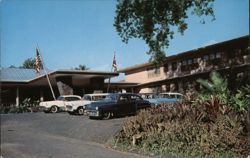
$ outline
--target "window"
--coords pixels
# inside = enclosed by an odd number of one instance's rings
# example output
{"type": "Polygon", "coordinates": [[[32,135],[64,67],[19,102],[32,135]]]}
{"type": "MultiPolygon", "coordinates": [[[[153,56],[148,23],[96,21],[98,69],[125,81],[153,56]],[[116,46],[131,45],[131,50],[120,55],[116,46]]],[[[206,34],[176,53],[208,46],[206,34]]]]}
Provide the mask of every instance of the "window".
{"type": "Polygon", "coordinates": [[[210,54],[210,60],[216,59],[215,58],[215,54],[210,54]]]}
{"type": "Polygon", "coordinates": [[[148,78],[150,78],[160,76],[160,68],[152,68],[147,70],[148,74],[148,78]]]}
{"type": "Polygon", "coordinates": [[[84,95],[83,99],[86,100],[91,100],[91,96],[87,95],[84,95]]]}
{"type": "Polygon", "coordinates": [[[183,60],[182,63],[183,66],[187,65],[187,60],[183,60]]]}
{"type": "Polygon", "coordinates": [[[177,68],[177,62],[173,62],[172,65],[172,69],[174,72],[177,68]]]}
{"type": "Polygon", "coordinates": [[[168,64],[165,64],[164,67],[164,72],[168,72],[168,64]]]}
{"type": "Polygon", "coordinates": [[[194,62],[193,60],[194,63],[198,63],[198,58],[194,58],[194,62]]]}
{"type": "Polygon", "coordinates": [[[121,101],[128,101],[128,100],[127,96],[123,95],[121,95],[119,99],[121,101]]]}
{"type": "Polygon", "coordinates": [[[78,97],[65,97],[65,101],[75,101],[80,100],[78,97]]]}
{"type": "Polygon", "coordinates": [[[63,101],[64,99],[64,97],[62,96],[60,96],[56,99],[59,100],[63,101]]]}
{"type": "Polygon", "coordinates": [[[221,52],[217,52],[216,54],[216,58],[221,58],[221,52]]]}
{"type": "Polygon", "coordinates": [[[202,58],[206,61],[210,60],[209,59],[209,56],[207,55],[206,55],[202,58]]]}
{"type": "Polygon", "coordinates": [[[102,95],[98,96],[99,95],[95,96],[92,96],[92,100],[95,101],[97,101],[105,99],[106,96],[102,95]]]}
{"type": "Polygon", "coordinates": [[[191,65],[193,63],[193,59],[188,59],[188,65],[191,65]]]}
{"type": "Polygon", "coordinates": [[[142,98],[140,98],[140,97],[135,95],[131,95],[131,100],[142,100],[142,98]]]}

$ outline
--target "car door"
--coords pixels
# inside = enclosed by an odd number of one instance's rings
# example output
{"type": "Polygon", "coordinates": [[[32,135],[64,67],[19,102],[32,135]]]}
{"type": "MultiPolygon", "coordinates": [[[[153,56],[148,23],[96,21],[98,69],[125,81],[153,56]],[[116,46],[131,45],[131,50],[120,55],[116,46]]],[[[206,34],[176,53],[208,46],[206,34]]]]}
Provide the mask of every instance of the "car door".
{"type": "Polygon", "coordinates": [[[72,104],[75,106],[80,107],[78,106],[83,106],[84,105],[84,101],[80,98],[76,97],[72,97],[71,100],[72,104]]]}
{"type": "Polygon", "coordinates": [[[140,97],[136,95],[131,94],[130,97],[130,112],[132,113],[136,113],[137,109],[141,107],[143,99],[140,97]]]}
{"type": "Polygon", "coordinates": [[[124,115],[130,113],[130,102],[128,96],[124,94],[121,94],[118,99],[117,102],[117,106],[116,104],[117,108],[117,113],[120,115],[124,115]]]}

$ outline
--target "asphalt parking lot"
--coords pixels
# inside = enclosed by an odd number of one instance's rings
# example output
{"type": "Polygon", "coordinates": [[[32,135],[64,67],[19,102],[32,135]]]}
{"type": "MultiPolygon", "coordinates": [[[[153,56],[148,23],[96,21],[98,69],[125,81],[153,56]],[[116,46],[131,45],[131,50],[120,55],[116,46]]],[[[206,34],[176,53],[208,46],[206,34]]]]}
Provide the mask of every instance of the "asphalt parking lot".
{"type": "Polygon", "coordinates": [[[13,158],[17,157],[21,158],[38,157],[36,158],[44,157],[52,158],[61,157],[101,158],[103,157],[116,158],[143,157],[134,154],[115,151],[105,146],[105,144],[114,134],[120,130],[124,118],[117,118],[109,120],[91,120],[84,116],[73,116],[66,113],[47,114],[43,113],[25,113],[23,114],[7,114],[1,115],[1,156],[4,158],[8,157],[13,158]]]}

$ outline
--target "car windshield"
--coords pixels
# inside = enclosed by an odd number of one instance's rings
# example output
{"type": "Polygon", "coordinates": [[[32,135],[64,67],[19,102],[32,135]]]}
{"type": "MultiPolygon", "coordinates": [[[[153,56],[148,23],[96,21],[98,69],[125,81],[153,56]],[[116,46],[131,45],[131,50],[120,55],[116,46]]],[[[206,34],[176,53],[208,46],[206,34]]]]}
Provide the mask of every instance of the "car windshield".
{"type": "Polygon", "coordinates": [[[155,99],[159,97],[155,94],[138,94],[144,99],[155,99]]]}
{"type": "Polygon", "coordinates": [[[116,101],[118,97],[117,95],[107,95],[104,100],[105,101],[116,101]]]}
{"type": "Polygon", "coordinates": [[[162,98],[175,99],[180,99],[183,97],[181,95],[177,94],[160,94],[161,99],[162,98]]]}
{"type": "Polygon", "coordinates": [[[64,99],[64,97],[60,96],[56,99],[59,100],[63,101],[64,99]]]}
{"type": "Polygon", "coordinates": [[[91,100],[91,96],[87,95],[84,95],[83,100],[91,100]]]}
{"type": "Polygon", "coordinates": [[[99,101],[105,99],[107,97],[104,95],[99,95],[95,96],[92,96],[92,100],[95,101],[99,101]]]}

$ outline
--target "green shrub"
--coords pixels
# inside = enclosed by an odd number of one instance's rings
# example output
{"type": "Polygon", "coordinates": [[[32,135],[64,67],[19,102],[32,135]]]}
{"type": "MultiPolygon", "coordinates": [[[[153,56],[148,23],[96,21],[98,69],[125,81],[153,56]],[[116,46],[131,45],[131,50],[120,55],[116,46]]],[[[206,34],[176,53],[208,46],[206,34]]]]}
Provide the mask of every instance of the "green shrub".
{"type": "Polygon", "coordinates": [[[246,111],[250,110],[250,85],[247,85],[241,88],[242,89],[237,90],[237,92],[232,98],[232,102],[235,108],[239,110],[240,111],[246,111]]]}
{"type": "Polygon", "coordinates": [[[218,72],[212,72],[210,75],[210,80],[205,80],[199,79],[198,81],[204,88],[202,93],[190,97],[182,103],[173,105],[163,105],[150,109],[142,111],[136,116],[125,120],[122,131],[115,137],[115,144],[127,150],[137,150],[138,152],[151,153],[163,155],[170,153],[178,157],[191,157],[195,156],[202,157],[247,157],[250,153],[250,140],[249,136],[250,130],[249,112],[250,108],[250,86],[248,85],[239,89],[236,93],[232,93],[228,89],[227,79],[223,79],[218,72]]]}
{"type": "Polygon", "coordinates": [[[244,115],[238,115],[237,111],[228,108],[227,111],[218,110],[224,106],[218,103],[218,99],[214,98],[214,100],[209,103],[203,104],[202,108],[193,106],[188,104],[170,105],[164,105],[147,110],[142,111],[136,116],[126,119],[123,125],[123,129],[115,138],[116,145],[119,144],[126,144],[128,150],[136,149],[140,152],[152,153],[164,155],[170,153],[179,157],[178,153],[188,156],[209,156],[214,157],[226,155],[233,157],[245,157],[250,153],[249,146],[249,139],[246,132],[246,120],[244,115]]]}
{"type": "Polygon", "coordinates": [[[0,108],[0,112],[1,114],[12,113],[17,113],[32,112],[36,112],[40,111],[39,107],[38,104],[39,106],[39,101],[33,100],[29,99],[31,98],[26,98],[19,106],[13,105],[1,105],[0,108]]]}

